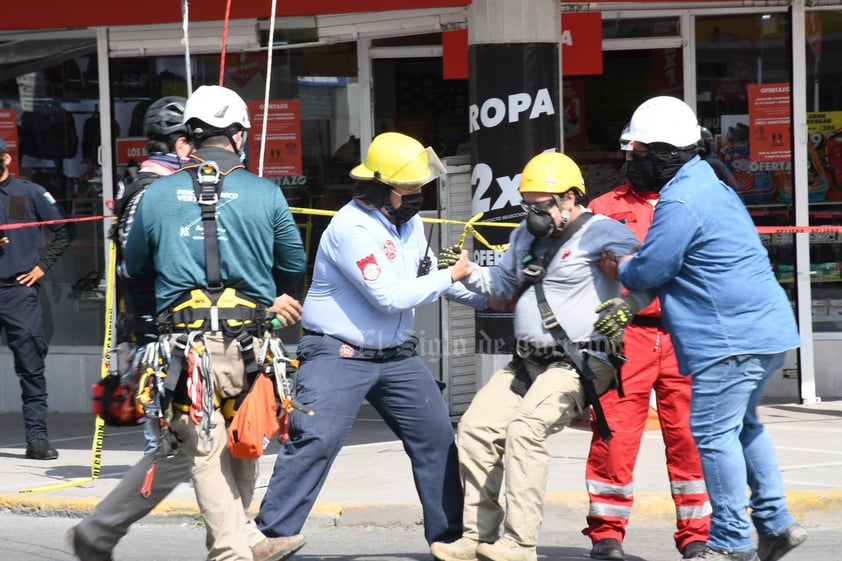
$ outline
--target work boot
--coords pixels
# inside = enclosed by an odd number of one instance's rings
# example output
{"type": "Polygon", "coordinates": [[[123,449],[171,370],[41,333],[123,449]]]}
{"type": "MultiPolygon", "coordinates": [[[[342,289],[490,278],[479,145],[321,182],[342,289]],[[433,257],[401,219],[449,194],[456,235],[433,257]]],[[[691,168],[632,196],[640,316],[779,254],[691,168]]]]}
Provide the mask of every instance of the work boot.
{"type": "Polygon", "coordinates": [[[29,459],[46,460],[53,460],[58,458],[58,451],[52,447],[47,439],[41,438],[37,438],[28,441],[26,451],[25,457],[29,459]]]}
{"type": "Polygon", "coordinates": [[[806,530],[797,522],[795,522],[785,530],[783,534],[766,538],[759,539],[758,550],[758,555],[761,561],[777,561],[790,551],[798,546],[808,538],[806,530]]]}
{"type": "Polygon", "coordinates": [[[614,560],[621,561],[625,559],[623,549],[621,544],[618,540],[611,538],[607,538],[594,542],[590,555],[591,559],[610,560],[614,560]]]}
{"type": "Polygon", "coordinates": [[[106,552],[95,549],[90,543],[86,542],[76,530],[75,526],[66,533],[66,539],[73,551],[75,557],[82,561],[114,561],[110,552],[106,552]]]}
{"type": "Polygon", "coordinates": [[[439,542],[434,542],[431,546],[431,553],[436,560],[443,561],[477,561],[477,550],[479,542],[470,538],[463,537],[451,543],[439,542]]]}
{"type": "Polygon", "coordinates": [[[682,551],[682,558],[684,560],[697,558],[704,550],[706,546],[706,542],[700,541],[694,541],[687,544],[682,551]]]}
{"type": "Polygon", "coordinates": [[[301,534],[297,534],[293,536],[285,537],[265,538],[251,548],[254,561],[283,561],[291,556],[306,544],[305,537],[301,534]]]}
{"type": "Polygon", "coordinates": [[[759,561],[759,557],[754,549],[745,552],[735,553],[730,553],[726,551],[718,551],[708,546],[706,546],[696,557],[688,558],[694,561],[759,561]]]}
{"type": "Polygon", "coordinates": [[[481,543],[477,548],[477,557],[479,561],[537,561],[537,554],[535,546],[522,546],[512,539],[505,537],[492,544],[486,543],[481,543]]]}

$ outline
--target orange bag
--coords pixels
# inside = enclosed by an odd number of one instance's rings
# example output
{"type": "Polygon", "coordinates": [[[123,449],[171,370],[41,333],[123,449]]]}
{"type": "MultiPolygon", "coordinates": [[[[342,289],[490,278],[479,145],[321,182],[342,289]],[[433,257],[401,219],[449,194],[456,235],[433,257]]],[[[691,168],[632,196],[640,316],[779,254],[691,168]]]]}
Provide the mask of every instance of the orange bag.
{"type": "Polygon", "coordinates": [[[279,429],[278,407],[273,380],[267,375],[260,373],[237,410],[228,429],[228,439],[230,451],[233,456],[242,459],[258,459],[279,429]]]}

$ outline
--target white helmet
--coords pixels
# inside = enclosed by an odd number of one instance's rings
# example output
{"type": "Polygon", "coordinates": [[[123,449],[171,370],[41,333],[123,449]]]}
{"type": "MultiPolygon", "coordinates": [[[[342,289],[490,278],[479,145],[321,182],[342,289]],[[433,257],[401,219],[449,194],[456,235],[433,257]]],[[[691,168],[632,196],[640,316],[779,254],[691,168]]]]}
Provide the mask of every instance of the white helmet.
{"type": "Polygon", "coordinates": [[[194,91],[185,104],[183,122],[189,126],[192,136],[212,136],[228,132],[232,134],[240,129],[246,130],[250,128],[250,124],[247,106],[243,99],[235,92],[225,87],[213,85],[203,85],[194,91]]]}
{"type": "Polygon", "coordinates": [[[701,138],[700,128],[696,116],[691,108],[680,99],[668,96],[659,96],[647,100],[636,109],[629,124],[629,129],[622,134],[621,141],[639,142],[647,144],[657,142],[664,143],[680,148],[695,145],[701,138]]]}

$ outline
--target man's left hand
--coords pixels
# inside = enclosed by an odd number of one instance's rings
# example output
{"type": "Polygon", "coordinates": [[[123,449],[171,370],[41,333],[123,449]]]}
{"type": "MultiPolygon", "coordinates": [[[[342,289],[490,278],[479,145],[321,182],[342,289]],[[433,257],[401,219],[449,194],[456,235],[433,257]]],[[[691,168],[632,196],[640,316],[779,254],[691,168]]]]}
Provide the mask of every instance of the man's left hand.
{"type": "Polygon", "coordinates": [[[36,264],[29,272],[22,274],[17,277],[17,281],[21,284],[30,287],[32,286],[45,275],[44,271],[36,264]]]}
{"type": "Polygon", "coordinates": [[[298,300],[286,294],[277,297],[268,311],[275,313],[275,317],[284,327],[295,324],[300,321],[303,308],[298,300]]]}
{"type": "Polygon", "coordinates": [[[595,322],[594,327],[595,331],[600,334],[611,339],[618,339],[622,336],[624,329],[631,321],[634,315],[638,311],[636,303],[632,299],[624,297],[619,297],[604,301],[600,305],[596,307],[595,312],[601,315],[597,322],[595,322]]]}

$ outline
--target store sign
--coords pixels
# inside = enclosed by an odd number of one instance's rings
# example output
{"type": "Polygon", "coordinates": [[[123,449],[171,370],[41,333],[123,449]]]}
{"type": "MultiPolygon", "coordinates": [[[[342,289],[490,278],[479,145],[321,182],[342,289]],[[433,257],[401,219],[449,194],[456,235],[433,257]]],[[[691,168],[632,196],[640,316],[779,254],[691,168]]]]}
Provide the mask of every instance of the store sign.
{"type": "Polygon", "coordinates": [[[137,164],[139,164],[150,156],[146,149],[146,138],[142,137],[128,137],[116,139],[116,159],[117,165],[122,166],[128,165],[132,161],[137,164]]]}
{"type": "Polygon", "coordinates": [[[751,160],[755,162],[768,161],[788,161],[791,157],[791,134],[790,83],[774,83],[772,84],[750,84],[748,88],[751,160]]]}
{"type": "Polygon", "coordinates": [[[9,168],[10,174],[19,175],[18,165],[19,157],[19,146],[17,122],[17,113],[15,109],[9,108],[7,109],[0,109],[0,136],[6,145],[11,161],[9,168]]]}
{"type": "Polygon", "coordinates": [[[263,154],[264,158],[262,170],[264,177],[303,176],[300,99],[287,99],[285,100],[269,100],[266,123],[264,131],[264,103],[260,101],[251,101],[247,103],[252,126],[248,138],[250,166],[254,172],[259,171],[258,161],[261,155],[261,144],[264,134],[266,138],[263,154]]]}
{"type": "MultiPolygon", "coordinates": [[[[602,33],[601,12],[591,12],[573,13],[563,13],[561,20],[561,60],[563,76],[586,75],[601,75],[603,71],[602,50],[602,33]]],[[[468,30],[464,29],[442,33],[443,79],[469,79],[468,50],[468,30]]]]}
{"type": "Polygon", "coordinates": [[[561,38],[561,64],[563,76],[586,75],[601,75],[603,71],[602,48],[602,25],[600,12],[562,13],[561,22],[562,33],[561,38]]]}
{"type": "MultiPolygon", "coordinates": [[[[483,212],[480,222],[519,222],[525,216],[520,204],[522,197],[518,190],[524,165],[535,155],[546,150],[558,150],[560,146],[558,47],[550,43],[518,43],[514,44],[479,44],[469,46],[472,74],[469,89],[469,119],[472,171],[472,214],[483,212]]],[[[513,333],[510,313],[485,311],[476,313],[477,328],[475,344],[477,352],[485,354],[511,353],[513,349],[513,333]]],[[[489,266],[496,264],[501,254],[493,248],[474,239],[472,262],[489,266]]],[[[478,230],[491,246],[507,243],[511,228],[477,226],[478,230]]]]}

